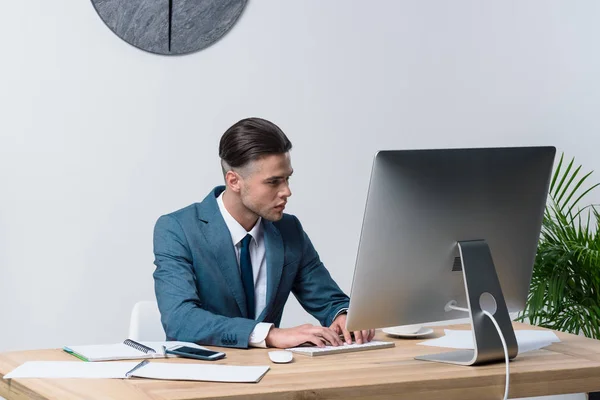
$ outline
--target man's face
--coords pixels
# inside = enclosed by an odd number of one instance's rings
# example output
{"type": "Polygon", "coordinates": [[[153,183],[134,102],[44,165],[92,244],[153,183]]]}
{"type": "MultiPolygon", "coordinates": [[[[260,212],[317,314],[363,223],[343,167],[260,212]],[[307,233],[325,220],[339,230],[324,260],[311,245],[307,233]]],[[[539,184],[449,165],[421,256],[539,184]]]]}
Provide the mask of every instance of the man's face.
{"type": "Polygon", "coordinates": [[[272,221],[277,221],[282,218],[284,209],[287,202],[287,198],[291,196],[291,192],[289,186],[289,179],[293,172],[289,153],[281,154],[266,155],[252,162],[245,168],[246,172],[241,179],[241,188],[240,195],[242,203],[247,209],[267,220],[272,221]]]}

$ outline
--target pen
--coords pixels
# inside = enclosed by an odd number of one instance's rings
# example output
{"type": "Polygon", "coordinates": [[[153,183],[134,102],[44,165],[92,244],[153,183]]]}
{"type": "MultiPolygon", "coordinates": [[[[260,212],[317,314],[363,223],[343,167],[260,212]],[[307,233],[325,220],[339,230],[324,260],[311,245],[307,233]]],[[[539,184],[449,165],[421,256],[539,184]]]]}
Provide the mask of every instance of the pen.
{"type": "Polygon", "coordinates": [[[128,378],[130,377],[132,373],[147,364],[148,364],[149,361],[148,360],[144,360],[138,364],[130,370],[127,373],[126,371],[125,377],[128,378]]]}
{"type": "Polygon", "coordinates": [[[72,351],[72,350],[65,347],[64,349],[63,347],[63,351],[67,352],[69,354],[74,356],[83,361],[89,362],[89,360],[81,355],[78,354],[72,351]]]}

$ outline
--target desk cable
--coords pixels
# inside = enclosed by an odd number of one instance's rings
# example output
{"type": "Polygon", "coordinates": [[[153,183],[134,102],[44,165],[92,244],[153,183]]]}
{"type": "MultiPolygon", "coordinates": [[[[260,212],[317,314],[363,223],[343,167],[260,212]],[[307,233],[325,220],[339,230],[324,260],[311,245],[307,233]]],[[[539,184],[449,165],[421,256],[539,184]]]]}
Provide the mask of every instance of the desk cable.
{"type": "MultiPolygon", "coordinates": [[[[489,312],[485,310],[482,310],[483,314],[485,314],[491,320],[495,327],[497,331],[503,347],[505,357],[506,373],[505,390],[503,400],[508,400],[510,368],[509,367],[509,357],[506,342],[504,336],[500,327],[493,315],[489,312]]],[[[469,310],[461,307],[457,307],[455,301],[450,301],[446,306],[446,311],[450,310],[454,310],[466,312],[469,312],[469,310]]]]}
{"type": "Polygon", "coordinates": [[[502,332],[496,320],[490,312],[482,310],[485,315],[490,318],[496,329],[499,335],[500,340],[501,340],[505,356],[506,374],[505,390],[503,400],[508,400],[509,384],[509,357],[506,342],[502,332]]]}

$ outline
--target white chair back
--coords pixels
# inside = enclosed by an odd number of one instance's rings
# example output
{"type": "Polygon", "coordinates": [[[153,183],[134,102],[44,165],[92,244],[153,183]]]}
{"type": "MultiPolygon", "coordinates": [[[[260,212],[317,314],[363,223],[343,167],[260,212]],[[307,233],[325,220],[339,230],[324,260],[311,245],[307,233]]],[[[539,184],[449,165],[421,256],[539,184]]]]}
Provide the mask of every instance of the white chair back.
{"type": "Polygon", "coordinates": [[[134,306],[131,315],[129,333],[129,338],[138,341],[162,341],[166,340],[166,335],[161,323],[160,314],[156,301],[139,301],[134,306]]]}

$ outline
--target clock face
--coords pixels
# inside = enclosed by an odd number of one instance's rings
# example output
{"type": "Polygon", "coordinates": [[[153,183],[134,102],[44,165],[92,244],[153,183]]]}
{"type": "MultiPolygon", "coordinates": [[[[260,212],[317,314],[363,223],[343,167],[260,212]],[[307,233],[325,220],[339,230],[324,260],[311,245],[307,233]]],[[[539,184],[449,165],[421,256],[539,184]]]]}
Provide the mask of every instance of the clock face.
{"type": "Polygon", "coordinates": [[[231,29],[241,14],[248,0],[92,0],[93,5],[101,18],[114,33],[133,46],[153,53],[167,55],[179,55],[194,52],[207,47],[217,41],[231,29]]]}

